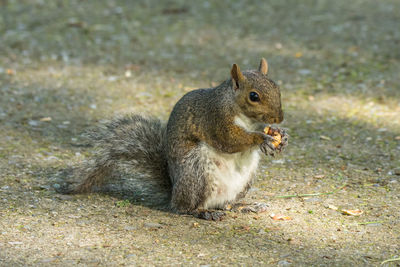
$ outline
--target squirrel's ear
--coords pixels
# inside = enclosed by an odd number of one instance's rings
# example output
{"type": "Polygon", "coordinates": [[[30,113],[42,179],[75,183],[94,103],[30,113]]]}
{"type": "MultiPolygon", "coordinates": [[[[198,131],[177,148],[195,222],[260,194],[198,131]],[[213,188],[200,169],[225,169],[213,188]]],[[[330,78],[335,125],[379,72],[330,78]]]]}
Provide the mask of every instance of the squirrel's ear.
{"type": "Polygon", "coordinates": [[[233,64],[231,71],[231,76],[233,80],[233,85],[235,89],[238,89],[239,87],[239,83],[246,79],[240,70],[239,66],[237,64],[233,64]]]}
{"type": "Polygon", "coordinates": [[[259,67],[259,72],[260,72],[264,75],[266,75],[268,71],[268,65],[267,61],[263,58],[262,57],[259,67]]]}

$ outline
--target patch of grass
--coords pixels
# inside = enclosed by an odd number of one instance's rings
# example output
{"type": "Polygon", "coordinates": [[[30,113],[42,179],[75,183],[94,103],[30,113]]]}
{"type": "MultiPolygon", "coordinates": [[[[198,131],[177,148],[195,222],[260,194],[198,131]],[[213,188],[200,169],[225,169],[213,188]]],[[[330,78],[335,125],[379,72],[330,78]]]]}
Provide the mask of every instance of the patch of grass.
{"type": "Polygon", "coordinates": [[[129,200],[125,199],[126,200],[123,200],[115,202],[115,205],[120,208],[122,208],[127,207],[131,204],[129,200]]]}

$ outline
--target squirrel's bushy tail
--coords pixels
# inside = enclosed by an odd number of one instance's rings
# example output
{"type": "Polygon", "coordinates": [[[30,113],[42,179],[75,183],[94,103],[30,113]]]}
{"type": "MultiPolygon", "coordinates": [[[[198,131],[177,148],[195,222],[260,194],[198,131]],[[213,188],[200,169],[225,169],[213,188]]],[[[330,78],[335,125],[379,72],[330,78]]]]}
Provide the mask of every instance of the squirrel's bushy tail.
{"type": "Polygon", "coordinates": [[[165,130],[165,125],[159,120],[155,118],[138,115],[126,115],[105,123],[89,133],[89,137],[94,143],[96,149],[94,158],[84,163],[82,167],[78,168],[74,173],[82,181],[64,186],[60,191],[64,193],[78,193],[89,192],[95,186],[101,186],[108,178],[113,177],[113,172],[121,162],[127,164],[137,173],[150,179],[149,182],[158,184],[161,187],[170,187],[167,168],[167,161],[164,155],[163,148],[163,137],[165,130]]]}

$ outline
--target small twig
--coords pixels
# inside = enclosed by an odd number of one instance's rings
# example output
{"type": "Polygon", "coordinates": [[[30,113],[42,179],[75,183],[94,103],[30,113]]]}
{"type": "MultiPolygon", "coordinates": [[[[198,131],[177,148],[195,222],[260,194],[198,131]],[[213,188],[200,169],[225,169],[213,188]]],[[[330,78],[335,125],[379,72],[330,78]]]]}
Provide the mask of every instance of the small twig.
{"type": "Polygon", "coordinates": [[[381,262],[381,266],[382,265],[389,262],[400,261],[400,257],[396,258],[390,259],[388,259],[381,262]]]}
{"type": "Polygon", "coordinates": [[[287,195],[280,196],[276,196],[276,198],[285,198],[302,197],[317,196],[324,195],[328,195],[333,194],[340,190],[346,186],[346,184],[345,184],[331,192],[319,193],[303,194],[287,195]]]}

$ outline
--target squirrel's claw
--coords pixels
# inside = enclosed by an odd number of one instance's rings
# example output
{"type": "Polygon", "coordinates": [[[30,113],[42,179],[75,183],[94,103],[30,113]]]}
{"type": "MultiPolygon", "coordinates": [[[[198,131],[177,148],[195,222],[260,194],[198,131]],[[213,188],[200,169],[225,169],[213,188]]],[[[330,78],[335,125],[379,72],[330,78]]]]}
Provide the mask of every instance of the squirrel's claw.
{"type": "Polygon", "coordinates": [[[287,133],[286,129],[278,128],[278,130],[281,136],[281,142],[278,147],[279,152],[283,151],[286,147],[288,145],[288,141],[290,136],[287,133]]]}
{"type": "Polygon", "coordinates": [[[261,145],[260,143],[260,149],[265,155],[269,155],[273,157],[274,157],[276,153],[276,149],[273,143],[274,139],[275,140],[272,136],[266,135],[265,134],[264,141],[261,145]]]}

